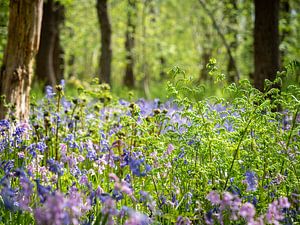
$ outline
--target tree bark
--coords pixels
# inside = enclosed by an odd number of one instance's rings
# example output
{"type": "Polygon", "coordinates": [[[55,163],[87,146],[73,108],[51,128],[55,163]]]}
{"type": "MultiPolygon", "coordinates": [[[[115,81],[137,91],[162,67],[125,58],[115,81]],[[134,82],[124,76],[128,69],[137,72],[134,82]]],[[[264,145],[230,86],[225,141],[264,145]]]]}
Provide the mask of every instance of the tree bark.
{"type": "Polygon", "coordinates": [[[55,86],[59,80],[61,80],[63,76],[63,65],[64,63],[62,55],[63,55],[63,50],[60,44],[60,26],[64,20],[64,6],[60,3],[53,0],[47,0],[43,6],[43,15],[41,33],[40,47],[38,53],[36,57],[36,72],[37,80],[44,85],[50,85],[55,86]]]}
{"type": "MultiPolygon", "coordinates": [[[[38,50],[43,8],[43,0],[11,0],[10,3],[9,24],[8,31],[8,39],[0,75],[0,95],[6,95],[6,101],[14,106],[14,116],[20,120],[26,121],[29,116],[29,96],[32,77],[32,66],[34,58],[38,50]]],[[[7,112],[7,108],[1,102],[0,107],[0,118],[4,118],[7,112]]]]}
{"type": "Polygon", "coordinates": [[[56,31],[55,23],[54,6],[54,0],[47,0],[43,5],[43,13],[41,33],[41,37],[39,50],[36,57],[36,75],[38,80],[44,85],[50,85],[55,86],[57,83],[53,63],[53,56],[55,43],[56,31]]]}
{"type": "Polygon", "coordinates": [[[111,26],[108,13],[107,4],[107,0],[97,0],[97,8],[98,18],[100,26],[101,36],[101,53],[99,65],[99,77],[101,82],[103,82],[107,83],[111,85],[111,62],[112,58],[111,39],[111,26]]]}
{"type": "Polygon", "coordinates": [[[60,80],[64,79],[64,50],[62,46],[61,47],[60,36],[59,31],[56,35],[54,47],[53,56],[53,63],[54,71],[57,82],[62,81],[60,80]]]}
{"type": "Polygon", "coordinates": [[[65,7],[60,2],[56,2],[55,5],[55,15],[54,13],[55,19],[55,27],[56,31],[54,48],[53,53],[53,66],[55,75],[57,82],[60,82],[63,78],[64,80],[64,63],[65,65],[64,58],[64,50],[61,44],[60,34],[61,28],[61,27],[64,23],[65,19],[65,7]]]}
{"type": "Polygon", "coordinates": [[[255,8],[255,16],[254,39],[254,62],[255,66],[254,79],[254,85],[258,90],[264,91],[264,79],[274,80],[277,72],[279,68],[279,31],[278,27],[279,13],[279,0],[254,0],[255,8]]]}
{"type": "Polygon", "coordinates": [[[124,79],[123,81],[124,85],[131,88],[135,86],[134,65],[134,59],[133,50],[135,43],[135,24],[134,19],[136,16],[136,4],[135,0],[128,0],[128,6],[129,4],[127,15],[127,27],[125,36],[126,40],[125,40],[126,60],[126,67],[124,79]]]}

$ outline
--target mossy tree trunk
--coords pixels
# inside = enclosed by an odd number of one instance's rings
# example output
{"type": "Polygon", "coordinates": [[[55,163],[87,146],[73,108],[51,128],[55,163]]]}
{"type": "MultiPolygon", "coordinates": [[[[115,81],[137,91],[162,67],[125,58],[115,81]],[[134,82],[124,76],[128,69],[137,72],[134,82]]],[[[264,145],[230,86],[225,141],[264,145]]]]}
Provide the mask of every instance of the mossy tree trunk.
{"type": "MultiPolygon", "coordinates": [[[[0,76],[0,94],[6,96],[6,101],[12,105],[14,109],[14,116],[23,121],[29,119],[29,96],[32,77],[32,66],[34,58],[38,50],[43,8],[43,0],[11,0],[10,3],[9,19],[8,34],[8,38],[0,76]]],[[[0,105],[0,118],[4,118],[6,114],[7,110],[2,102],[0,105]]]]}

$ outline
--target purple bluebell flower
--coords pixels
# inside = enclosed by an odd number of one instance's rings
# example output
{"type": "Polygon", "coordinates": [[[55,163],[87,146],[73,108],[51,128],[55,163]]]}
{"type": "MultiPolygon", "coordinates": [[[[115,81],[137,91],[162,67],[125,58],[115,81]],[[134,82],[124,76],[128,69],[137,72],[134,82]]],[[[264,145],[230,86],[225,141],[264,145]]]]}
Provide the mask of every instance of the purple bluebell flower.
{"type": "Polygon", "coordinates": [[[245,181],[247,185],[247,191],[255,191],[257,188],[257,178],[255,172],[249,171],[248,170],[245,174],[246,179],[245,181]]]}
{"type": "Polygon", "coordinates": [[[176,221],[176,225],[190,225],[193,223],[188,219],[190,218],[179,216],[176,221]]]}
{"type": "Polygon", "coordinates": [[[21,176],[20,179],[20,185],[22,188],[22,190],[18,196],[18,200],[20,208],[27,211],[31,211],[30,204],[31,197],[33,193],[33,185],[30,181],[26,176],[21,176]]]}
{"type": "Polygon", "coordinates": [[[129,216],[129,218],[125,221],[124,225],[148,225],[152,223],[151,219],[146,215],[136,211],[132,210],[128,210],[129,216]]]}
{"type": "Polygon", "coordinates": [[[173,152],[174,148],[175,147],[171,144],[169,144],[166,151],[165,150],[164,155],[169,155],[173,152]]]}
{"type": "Polygon", "coordinates": [[[6,131],[9,130],[10,126],[10,122],[8,120],[4,119],[2,120],[0,120],[0,132],[2,136],[3,136],[6,131]]]}
{"type": "Polygon", "coordinates": [[[3,187],[0,193],[0,195],[3,201],[4,205],[5,208],[11,211],[15,211],[19,209],[19,203],[18,203],[16,198],[17,196],[17,191],[9,186],[4,186],[6,187],[3,187]]]}
{"type": "Polygon", "coordinates": [[[289,202],[287,197],[282,197],[278,199],[279,203],[279,207],[284,208],[289,208],[291,205],[289,202]]]}
{"type": "Polygon", "coordinates": [[[60,176],[62,176],[64,172],[63,170],[63,166],[57,161],[53,159],[49,159],[48,158],[47,163],[49,167],[49,170],[54,173],[60,176]]]}
{"type": "Polygon", "coordinates": [[[51,191],[51,187],[49,186],[47,186],[47,187],[40,184],[40,180],[38,179],[34,180],[36,181],[37,187],[38,197],[39,195],[40,200],[42,203],[45,202],[46,199],[49,195],[51,191]]]}
{"type": "Polygon", "coordinates": [[[52,86],[49,85],[45,87],[46,97],[48,99],[52,99],[55,95],[55,93],[52,87],[52,86]]]}
{"type": "Polygon", "coordinates": [[[45,202],[43,207],[38,208],[34,210],[34,215],[37,222],[37,224],[50,225],[63,225],[65,221],[66,222],[68,223],[71,221],[68,221],[68,216],[65,210],[64,211],[65,205],[65,200],[62,194],[58,193],[53,194],[55,195],[50,195],[45,202]]]}
{"type": "Polygon", "coordinates": [[[115,224],[114,223],[113,216],[117,215],[118,214],[118,210],[116,208],[116,203],[114,199],[109,196],[110,197],[105,198],[105,201],[103,202],[104,206],[101,211],[104,216],[103,220],[104,219],[106,218],[106,224],[111,225],[115,224]]]}
{"type": "Polygon", "coordinates": [[[6,138],[4,138],[4,139],[0,141],[0,152],[2,152],[9,147],[9,140],[6,138]]]}
{"type": "Polygon", "coordinates": [[[252,204],[247,202],[248,203],[243,204],[240,209],[239,214],[245,219],[249,222],[253,220],[256,212],[255,213],[255,208],[252,204]]]}
{"type": "Polygon", "coordinates": [[[220,195],[215,191],[211,191],[207,196],[206,198],[214,205],[219,204],[221,202],[220,195]]]}
{"type": "Polygon", "coordinates": [[[136,159],[131,158],[130,163],[129,162],[130,169],[134,175],[139,176],[137,177],[145,176],[146,174],[145,172],[141,172],[141,165],[143,164],[144,160],[136,159]]]}
{"type": "Polygon", "coordinates": [[[2,168],[6,175],[7,174],[14,168],[14,160],[9,160],[7,161],[3,161],[1,167],[3,166],[3,168],[2,168]]]}

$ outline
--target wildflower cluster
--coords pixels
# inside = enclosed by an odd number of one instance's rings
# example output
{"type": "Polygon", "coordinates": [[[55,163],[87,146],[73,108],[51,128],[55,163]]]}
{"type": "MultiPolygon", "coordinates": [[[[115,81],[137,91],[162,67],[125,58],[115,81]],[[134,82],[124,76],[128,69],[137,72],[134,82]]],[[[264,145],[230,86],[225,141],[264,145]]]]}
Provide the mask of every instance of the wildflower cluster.
{"type": "Polygon", "coordinates": [[[37,103],[32,104],[30,120],[22,123],[10,118],[0,121],[0,217],[4,224],[124,224],[129,225],[150,224],[292,224],[299,221],[300,203],[300,170],[299,155],[300,141],[299,88],[293,87],[281,92],[271,89],[264,94],[253,88],[248,81],[242,81],[237,85],[232,85],[226,88],[228,99],[212,98],[202,100],[196,99],[200,89],[188,89],[170,84],[170,100],[166,102],[143,100],[130,101],[114,98],[106,84],[92,84],[90,90],[78,89],[78,97],[70,99],[64,96],[64,85],[60,85],[55,91],[49,86],[46,90],[46,97],[37,103]]]}

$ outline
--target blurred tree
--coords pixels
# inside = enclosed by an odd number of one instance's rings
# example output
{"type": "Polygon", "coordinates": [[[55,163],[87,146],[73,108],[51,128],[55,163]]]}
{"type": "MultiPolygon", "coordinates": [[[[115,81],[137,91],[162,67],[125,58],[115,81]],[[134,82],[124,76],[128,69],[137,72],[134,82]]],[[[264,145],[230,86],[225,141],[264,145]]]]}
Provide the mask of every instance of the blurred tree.
{"type": "Polygon", "coordinates": [[[7,31],[8,19],[8,15],[9,1],[7,0],[0,0],[0,36],[0,62],[2,62],[4,53],[4,48],[6,43],[7,31]]]}
{"type": "MultiPolygon", "coordinates": [[[[228,22],[226,27],[227,33],[228,44],[233,54],[236,52],[237,46],[237,38],[238,34],[237,29],[238,20],[237,13],[237,0],[228,0],[224,1],[224,5],[225,3],[224,12],[225,16],[228,18],[228,22]]],[[[228,82],[231,83],[237,81],[238,76],[235,66],[235,61],[233,57],[229,57],[228,63],[227,66],[228,82]]]]}
{"type": "MultiPolygon", "coordinates": [[[[280,31],[280,46],[283,42],[284,43],[291,33],[291,29],[290,25],[291,21],[291,10],[290,1],[288,0],[281,0],[280,3],[280,10],[279,14],[280,20],[280,24],[279,28],[281,28],[280,31]]],[[[283,46],[284,47],[280,48],[280,67],[281,69],[284,65],[284,60],[285,56],[287,53],[287,49],[283,46]]]]}
{"type": "Polygon", "coordinates": [[[255,16],[254,39],[254,63],[255,67],[254,78],[254,86],[258,89],[262,91],[264,90],[264,79],[274,80],[277,72],[279,69],[279,31],[278,27],[279,15],[279,0],[254,0],[255,12],[255,16]]]}
{"type": "Polygon", "coordinates": [[[57,82],[61,81],[64,77],[64,66],[65,68],[64,52],[65,52],[61,42],[61,31],[65,21],[65,7],[63,3],[59,2],[56,3],[55,12],[55,21],[56,21],[55,25],[57,26],[56,31],[55,43],[54,47],[53,56],[53,63],[54,71],[56,78],[57,82]]]}
{"type": "MultiPolygon", "coordinates": [[[[27,120],[29,116],[29,97],[32,75],[32,66],[33,60],[38,50],[41,27],[43,4],[43,0],[33,0],[29,1],[25,0],[21,0],[17,1],[11,0],[9,8],[9,20],[7,44],[0,75],[0,95],[6,95],[6,102],[11,104],[15,110],[14,115],[21,120],[27,120]]],[[[7,110],[2,102],[0,105],[0,118],[5,117],[7,110]]]]}
{"type": "Polygon", "coordinates": [[[99,75],[100,81],[107,83],[111,85],[111,62],[112,58],[111,39],[111,32],[112,34],[110,21],[108,13],[107,0],[97,0],[97,8],[98,18],[100,26],[101,36],[101,52],[99,66],[99,75]]]}
{"type": "MultiPolygon", "coordinates": [[[[145,0],[143,1],[142,16],[142,25],[141,23],[142,29],[142,56],[143,54],[142,61],[142,65],[143,83],[143,87],[146,98],[150,99],[150,92],[149,85],[150,81],[149,66],[148,53],[146,48],[147,36],[147,28],[146,21],[147,13],[147,9],[150,5],[150,13],[153,14],[154,14],[154,9],[152,3],[151,5],[152,0],[145,0]]],[[[155,17],[152,17],[151,20],[152,23],[156,22],[155,21],[155,17]]]]}
{"type": "Polygon", "coordinates": [[[63,58],[61,55],[63,52],[62,48],[60,45],[60,26],[64,19],[64,7],[61,3],[54,0],[46,0],[43,5],[43,13],[41,33],[40,45],[38,53],[36,57],[36,76],[38,81],[44,85],[50,85],[55,86],[60,79],[62,78],[63,58]]]}
{"type": "Polygon", "coordinates": [[[135,39],[136,21],[137,11],[136,0],[128,0],[127,19],[127,25],[125,37],[126,38],[125,42],[126,58],[126,64],[125,75],[123,81],[124,85],[128,87],[133,87],[135,86],[134,65],[134,54],[133,52],[135,43],[135,39]]]}
{"type": "MultiPolygon", "coordinates": [[[[212,21],[212,24],[214,28],[219,36],[225,48],[229,58],[229,64],[227,68],[229,71],[230,69],[229,81],[237,81],[241,78],[240,77],[236,62],[233,56],[233,53],[231,47],[232,47],[228,42],[228,41],[223,33],[221,28],[218,24],[213,13],[211,12],[207,6],[206,2],[202,1],[204,0],[199,0],[199,2],[202,7],[212,21]]],[[[234,3],[234,0],[233,0],[229,3],[232,4],[234,3]]]]}

